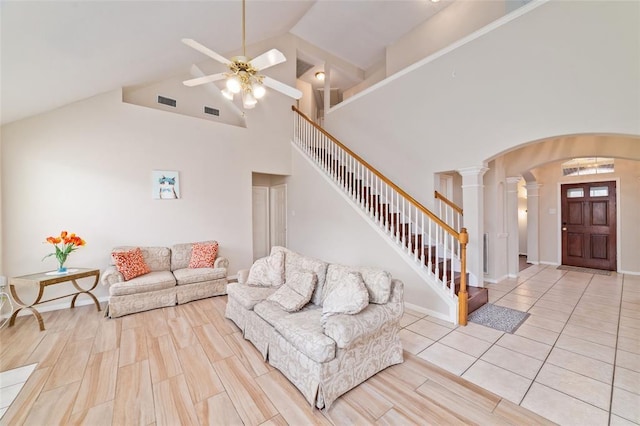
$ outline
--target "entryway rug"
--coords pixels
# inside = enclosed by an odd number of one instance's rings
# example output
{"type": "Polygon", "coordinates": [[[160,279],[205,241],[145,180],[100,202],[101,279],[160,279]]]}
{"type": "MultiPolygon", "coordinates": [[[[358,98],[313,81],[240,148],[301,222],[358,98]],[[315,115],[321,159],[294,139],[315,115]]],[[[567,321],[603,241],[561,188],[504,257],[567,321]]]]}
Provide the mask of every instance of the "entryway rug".
{"type": "Polygon", "coordinates": [[[509,308],[488,303],[479,308],[468,316],[468,320],[477,324],[483,325],[494,329],[509,333],[515,332],[522,323],[527,319],[530,314],[509,308]]]}
{"type": "Polygon", "coordinates": [[[610,276],[612,271],[595,269],[581,267],[569,266],[565,265],[561,265],[556,268],[559,270],[564,270],[568,271],[581,272],[594,274],[610,276]]]}

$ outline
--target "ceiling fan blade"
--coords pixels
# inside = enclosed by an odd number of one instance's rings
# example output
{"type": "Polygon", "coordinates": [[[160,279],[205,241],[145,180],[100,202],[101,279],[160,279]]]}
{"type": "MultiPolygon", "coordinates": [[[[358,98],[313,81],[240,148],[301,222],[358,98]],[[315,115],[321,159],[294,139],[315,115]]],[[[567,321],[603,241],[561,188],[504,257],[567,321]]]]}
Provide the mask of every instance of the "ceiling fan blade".
{"type": "Polygon", "coordinates": [[[184,81],[183,80],[183,85],[191,87],[200,85],[224,79],[226,77],[224,73],[218,73],[216,74],[208,75],[184,81]]]}
{"type": "Polygon", "coordinates": [[[280,82],[269,77],[265,76],[263,80],[264,85],[280,92],[292,98],[296,99],[300,99],[302,96],[302,92],[297,89],[280,82]]]}
{"type": "Polygon", "coordinates": [[[271,49],[250,61],[251,65],[258,70],[263,70],[270,67],[281,63],[286,61],[286,58],[283,53],[276,49],[271,49]]]}
{"type": "Polygon", "coordinates": [[[226,65],[230,64],[232,62],[230,60],[215,52],[192,39],[183,38],[182,41],[185,44],[217,61],[222,63],[226,65]]]}

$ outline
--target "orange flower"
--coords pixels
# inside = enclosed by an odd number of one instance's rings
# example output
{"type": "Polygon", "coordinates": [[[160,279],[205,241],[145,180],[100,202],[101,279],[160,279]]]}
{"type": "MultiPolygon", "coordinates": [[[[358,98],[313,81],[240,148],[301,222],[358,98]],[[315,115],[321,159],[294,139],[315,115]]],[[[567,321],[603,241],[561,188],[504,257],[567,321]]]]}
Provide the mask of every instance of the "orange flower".
{"type": "Polygon", "coordinates": [[[64,239],[67,237],[68,233],[67,231],[62,231],[60,235],[61,238],[64,239]]]}
{"type": "Polygon", "coordinates": [[[55,246],[55,252],[44,257],[55,256],[61,268],[66,261],[68,256],[79,247],[86,245],[86,242],[74,233],[69,234],[67,231],[61,231],[60,236],[56,237],[51,236],[46,238],[46,242],[55,246]]]}

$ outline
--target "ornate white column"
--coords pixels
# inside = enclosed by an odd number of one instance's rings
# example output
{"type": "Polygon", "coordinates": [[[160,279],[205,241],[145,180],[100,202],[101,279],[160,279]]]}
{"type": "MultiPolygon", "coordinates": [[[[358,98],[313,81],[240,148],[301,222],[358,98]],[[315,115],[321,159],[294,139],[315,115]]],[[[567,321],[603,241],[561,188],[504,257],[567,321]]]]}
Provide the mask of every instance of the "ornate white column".
{"type": "Polygon", "coordinates": [[[542,185],[535,182],[526,184],[527,196],[527,259],[528,263],[539,264],[539,190],[542,185]]]}
{"type": "Polygon", "coordinates": [[[484,190],[483,176],[489,168],[482,166],[476,166],[456,170],[462,177],[462,186],[464,211],[463,226],[467,229],[469,237],[469,242],[467,246],[467,271],[470,273],[469,284],[479,287],[484,287],[483,250],[484,218],[484,190]]]}
{"type": "Polygon", "coordinates": [[[507,234],[508,232],[507,247],[507,272],[509,277],[517,277],[519,270],[519,238],[518,215],[518,183],[522,177],[509,177],[506,179],[507,185],[506,210],[507,234]]]}

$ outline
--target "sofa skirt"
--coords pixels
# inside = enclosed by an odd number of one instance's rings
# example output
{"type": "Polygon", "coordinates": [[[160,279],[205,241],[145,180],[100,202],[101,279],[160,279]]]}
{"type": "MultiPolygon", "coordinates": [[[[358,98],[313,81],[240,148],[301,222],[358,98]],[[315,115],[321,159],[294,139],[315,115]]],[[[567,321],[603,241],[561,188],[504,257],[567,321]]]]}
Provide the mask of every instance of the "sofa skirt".
{"type": "Polygon", "coordinates": [[[183,304],[192,301],[215,296],[227,294],[227,277],[224,278],[196,283],[185,284],[176,286],[175,289],[177,296],[177,304],[183,304]]]}
{"type": "Polygon", "coordinates": [[[164,307],[175,306],[177,302],[176,293],[176,287],[173,287],[146,293],[141,293],[119,296],[110,296],[108,304],[108,316],[114,318],[130,314],[164,307]]]}
{"type": "Polygon", "coordinates": [[[368,339],[360,342],[347,349],[338,349],[336,356],[333,360],[323,363],[317,363],[295,348],[281,335],[273,330],[268,347],[269,364],[280,371],[298,388],[309,403],[320,409],[329,408],[336,399],[348,391],[389,366],[403,362],[403,353],[397,324],[391,324],[368,339]]]}

